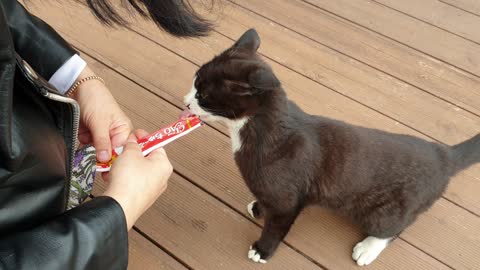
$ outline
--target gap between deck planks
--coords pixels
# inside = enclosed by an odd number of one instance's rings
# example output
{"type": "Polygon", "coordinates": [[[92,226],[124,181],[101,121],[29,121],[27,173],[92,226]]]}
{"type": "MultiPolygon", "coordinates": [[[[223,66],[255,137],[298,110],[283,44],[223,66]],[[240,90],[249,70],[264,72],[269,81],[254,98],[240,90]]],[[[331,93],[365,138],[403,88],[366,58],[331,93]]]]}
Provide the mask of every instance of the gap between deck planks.
{"type": "Polygon", "coordinates": [[[128,269],[131,270],[188,270],[183,265],[167,254],[137,232],[132,229],[129,233],[129,262],[128,269]]]}
{"type": "Polygon", "coordinates": [[[462,10],[466,12],[468,12],[474,15],[480,16],[480,2],[477,0],[439,0],[439,2],[445,3],[462,10]]]}
{"type": "MultiPolygon", "coordinates": [[[[186,92],[190,87],[190,75],[186,74],[187,80],[181,82],[167,81],[160,79],[178,76],[179,69],[165,67],[165,65],[178,65],[177,55],[170,55],[156,45],[148,42],[141,42],[142,38],[132,33],[115,31],[107,33],[100,29],[99,25],[89,17],[88,12],[84,10],[83,15],[80,9],[75,9],[76,14],[80,13],[85,20],[78,19],[75,23],[78,29],[72,28],[65,15],[58,12],[54,13],[57,17],[54,23],[78,46],[84,49],[93,50],[96,57],[108,62],[118,70],[125,73],[151,88],[155,86],[145,82],[152,82],[156,85],[166,90],[161,93],[162,97],[168,96],[168,100],[181,107],[183,93],[178,93],[179,88],[186,92]],[[112,40],[116,41],[107,46],[103,45],[112,40]],[[72,32],[79,33],[74,36],[70,36],[72,32]],[[121,56],[117,51],[124,51],[121,56]],[[151,70],[158,70],[152,74],[151,70]],[[160,65],[165,68],[159,69],[160,65]]],[[[281,78],[290,97],[310,113],[319,114],[345,120],[352,123],[370,127],[374,127],[398,133],[405,133],[425,137],[413,130],[406,128],[398,122],[387,119],[352,102],[347,98],[343,97],[299,76],[280,66],[273,64],[274,69],[281,78]]],[[[461,117],[455,116],[456,112],[442,111],[432,115],[423,113],[411,114],[408,110],[404,110],[408,103],[415,103],[419,106],[435,108],[438,103],[434,106],[428,104],[425,98],[400,104],[395,103],[394,98],[385,98],[386,106],[380,102],[375,105],[378,110],[391,107],[399,111],[404,111],[408,115],[403,116],[398,120],[402,123],[410,119],[416,119],[420,126],[435,123],[428,132],[429,135],[441,135],[435,138],[447,143],[452,143],[452,139],[443,131],[448,131],[457,142],[475,134],[480,128],[478,118],[469,119],[468,124],[464,123],[465,115],[461,117]],[[444,115],[449,121],[443,121],[437,117],[444,115]],[[468,131],[466,135],[459,136],[460,131],[468,131]]],[[[170,50],[185,55],[196,63],[202,63],[232,43],[220,35],[214,35],[213,38],[191,43],[179,41],[162,35],[157,35],[156,39],[170,50]]],[[[456,177],[452,182],[445,196],[449,199],[478,215],[480,211],[480,199],[477,192],[480,188],[480,182],[478,178],[480,167],[476,166],[456,177]]],[[[153,26],[141,24],[145,30],[154,35],[153,26]]],[[[353,88],[352,94],[362,84],[351,87],[345,85],[344,89],[353,88]]],[[[365,96],[368,100],[374,93],[365,92],[365,96]]],[[[189,74],[194,74],[194,68],[187,68],[189,74]]],[[[410,95],[404,92],[403,97],[408,99],[410,95]]],[[[271,46],[268,42],[264,42],[265,47],[271,46]]],[[[242,12],[236,11],[230,17],[242,12]]],[[[237,27],[234,32],[243,31],[237,27]]],[[[275,31],[275,29],[266,29],[261,34],[268,30],[275,31]]],[[[257,24],[266,24],[257,20],[257,24]]],[[[242,23],[231,23],[234,25],[242,23]]]]}
{"type": "Polygon", "coordinates": [[[303,0],[314,6],[330,12],[336,15],[353,22],[370,30],[379,33],[396,41],[418,50],[437,59],[455,66],[469,73],[480,76],[480,46],[470,41],[466,40],[418,20],[414,20],[407,16],[375,2],[367,0],[358,1],[342,0],[333,1],[323,0],[303,0]]]}
{"type": "Polygon", "coordinates": [[[377,2],[414,18],[442,29],[470,41],[475,42],[478,46],[480,43],[480,31],[478,31],[480,27],[480,17],[476,15],[466,12],[443,2],[436,0],[424,0],[420,1],[408,0],[399,1],[393,0],[374,0],[372,1],[377,2]]]}
{"type": "MultiPolygon", "coordinates": [[[[224,200],[239,213],[244,213],[245,206],[251,197],[238,174],[233,167],[233,161],[230,155],[228,142],[226,137],[208,127],[205,127],[167,147],[167,151],[177,171],[188,176],[198,185],[224,200]],[[225,197],[225,195],[239,197],[239,203],[225,197]],[[208,146],[204,144],[205,138],[209,138],[208,146]],[[193,167],[187,163],[194,163],[199,164],[193,167]],[[191,169],[184,169],[185,165],[191,169]],[[200,177],[194,174],[201,173],[200,177]]],[[[361,237],[357,229],[344,220],[338,218],[319,208],[312,208],[302,214],[287,240],[292,246],[313,258],[321,264],[334,269],[349,269],[355,267],[350,257],[352,247],[361,237]]],[[[176,117],[180,110],[144,90],[99,64],[89,61],[90,65],[109,82],[113,93],[137,126],[153,130],[157,129],[176,117]]],[[[419,250],[399,239],[369,268],[374,269],[432,269],[447,269],[444,265],[427,256],[419,250]]],[[[145,225],[159,223],[152,217],[144,223],[145,225]]],[[[144,226],[138,225],[141,230],[154,238],[151,231],[146,231],[144,226]]],[[[175,254],[182,249],[172,250],[161,243],[160,244],[175,254]]],[[[179,200],[191,197],[187,195],[180,195],[179,200]]],[[[232,252],[229,256],[242,256],[245,254],[236,254],[232,252]]],[[[178,211],[190,211],[181,207],[178,211]]],[[[167,218],[160,215],[159,219],[167,218]]],[[[239,229],[232,229],[239,233],[239,229]]],[[[217,216],[211,218],[217,220],[217,216]]],[[[255,235],[259,236],[259,230],[255,235]]]]}

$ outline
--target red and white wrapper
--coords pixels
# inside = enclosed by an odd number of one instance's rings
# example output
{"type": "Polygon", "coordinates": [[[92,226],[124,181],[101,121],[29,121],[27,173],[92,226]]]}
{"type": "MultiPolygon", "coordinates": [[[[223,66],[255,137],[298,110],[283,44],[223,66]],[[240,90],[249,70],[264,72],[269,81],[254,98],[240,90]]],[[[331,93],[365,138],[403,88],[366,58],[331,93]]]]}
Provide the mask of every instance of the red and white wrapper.
{"type": "MultiPolygon", "coordinates": [[[[183,117],[179,120],[173,123],[168,126],[163,128],[158,131],[151,134],[140,139],[137,142],[141,147],[143,155],[146,156],[156,149],[160,148],[173,141],[189,133],[202,125],[201,120],[197,116],[193,116],[189,116],[183,117]]],[[[112,158],[109,162],[105,163],[97,162],[96,167],[96,172],[105,172],[110,171],[111,166],[114,161],[123,151],[123,147],[119,147],[112,150],[112,158]]]]}

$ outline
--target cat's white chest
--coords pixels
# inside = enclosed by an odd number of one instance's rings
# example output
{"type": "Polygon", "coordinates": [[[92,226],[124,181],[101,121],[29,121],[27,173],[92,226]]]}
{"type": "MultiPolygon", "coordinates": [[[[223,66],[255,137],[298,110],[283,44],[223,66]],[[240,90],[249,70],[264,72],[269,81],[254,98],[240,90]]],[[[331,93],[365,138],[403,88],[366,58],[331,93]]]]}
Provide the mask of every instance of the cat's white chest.
{"type": "Polygon", "coordinates": [[[235,153],[241,149],[242,145],[242,140],[240,134],[241,129],[244,127],[247,122],[247,118],[246,118],[234,121],[229,121],[227,124],[229,130],[232,146],[232,152],[235,153]]]}

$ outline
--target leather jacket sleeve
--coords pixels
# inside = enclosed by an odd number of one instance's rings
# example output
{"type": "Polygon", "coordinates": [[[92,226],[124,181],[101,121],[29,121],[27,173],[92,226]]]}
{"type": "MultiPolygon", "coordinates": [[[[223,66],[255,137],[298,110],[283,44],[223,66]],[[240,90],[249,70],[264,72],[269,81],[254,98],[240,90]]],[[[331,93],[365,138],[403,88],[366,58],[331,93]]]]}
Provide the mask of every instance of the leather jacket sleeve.
{"type": "Polygon", "coordinates": [[[76,52],[66,41],[47,24],[37,17],[31,14],[16,0],[1,0],[6,15],[6,19],[12,36],[16,52],[24,59],[44,78],[49,79],[69,58],[73,56],[76,52]]]}
{"type": "Polygon", "coordinates": [[[126,243],[128,238],[124,213],[115,200],[109,197],[98,197],[53,219],[31,230],[0,238],[0,269],[13,269],[17,270],[46,269],[53,270],[68,269],[72,270],[79,269],[127,269],[128,247],[126,243]]]}

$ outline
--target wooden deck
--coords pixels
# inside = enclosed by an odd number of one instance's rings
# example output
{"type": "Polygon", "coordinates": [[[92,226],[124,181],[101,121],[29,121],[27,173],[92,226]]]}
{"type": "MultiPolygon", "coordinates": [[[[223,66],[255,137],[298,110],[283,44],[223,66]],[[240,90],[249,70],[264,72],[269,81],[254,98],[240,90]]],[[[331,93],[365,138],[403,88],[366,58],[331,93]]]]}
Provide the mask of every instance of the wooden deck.
{"type": "MultiPolygon", "coordinates": [[[[268,1],[244,0],[228,2],[222,6],[222,15],[208,15],[217,20],[218,28],[210,37],[199,40],[178,40],[160,32],[151,23],[140,21],[124,31],[103,28],[84,7],[64,1],[33,1],[28,5],[31,11],[48,22],[79,50],[95,71],[105,78],[111,90],[136,127],[153,131],[176,119],[182,107],[182,97],[190,89],[192,77],[198,66],[226,48],[249,27],[256,27],[263,41],[260,51],[282,81],[289,96],[308,112],[327,116],[370,127],[417,136],[447,144],[457,143],[480,132],[480,0],[272,0],[268,1]]],[[[166,147],[176,170],[168,190],[140,220],[130,234],[130,269],[276,269],[358,269],[351,258],[352,246],[364,236],[353,224],[323,209],[311,207],[302,214],[274,257],[265,265],[257,265],[247,260],[248,246],[260,236],[262,223],[248,218],[245,207],[252,199],[234,163],[226,130],[222,125],[216,124],[202,128],[166,147]]],[[[368,269],[480,269],[480,166],[475,166],[455,178],[442,198],[382,254],[368,269]]],[[[104,187],[99,180],[95,194],[100,194],[104,187]]]]}

